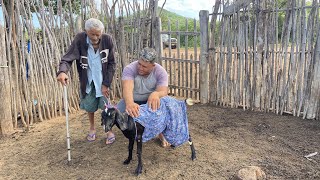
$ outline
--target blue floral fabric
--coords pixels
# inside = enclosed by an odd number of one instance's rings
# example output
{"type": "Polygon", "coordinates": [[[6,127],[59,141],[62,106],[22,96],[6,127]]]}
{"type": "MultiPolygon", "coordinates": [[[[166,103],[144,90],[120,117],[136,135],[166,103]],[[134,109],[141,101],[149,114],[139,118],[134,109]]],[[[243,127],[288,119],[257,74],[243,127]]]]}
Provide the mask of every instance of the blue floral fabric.
{"type": "Polygon", "coordinates": [[[146,142],[157,136],[158,134],[163,133],[167,141],[171,144],[175,146],[179,146],[186,142],[189,138],[187,110],[185,101],[181,101],[171,97],[167,96],[160,99],[160,108],[155,112],[150,109],[147,104],[141,105],[140,108],[140,116],[133,120],[139,123],[145,127],[142,139],[143,142],[146,142]]]}

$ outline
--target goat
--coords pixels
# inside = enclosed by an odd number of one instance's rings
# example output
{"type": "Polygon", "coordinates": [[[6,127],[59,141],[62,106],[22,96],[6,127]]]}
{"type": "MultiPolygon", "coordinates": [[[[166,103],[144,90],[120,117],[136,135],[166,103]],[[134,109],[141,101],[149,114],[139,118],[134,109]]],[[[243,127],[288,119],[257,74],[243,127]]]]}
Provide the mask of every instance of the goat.
{"type": "MultiPolygon", "coordinates": [[[[138,175],[142,173],[142,136],[144,131],[144,127],[139,123],[138,122],[134,122],[133,118],[126,113],[122,113],[117,109],[113,107],[109,108],[104,111],[102,111],[101,118],[101,124],[106,132],[107,132],[115,125],[121,130],[123,134],[129,141],[128,149],[129,153],[127,159],[122,163],[125,164],[129,164],[132,159],[132,152],[134,144],[134,140],[136,139],[137,143],[137,150],[138,164],[134,174],[138,175]]],[[[191,150],[191,159],[193,160],[196,158],[196,154],[194,146],[192,142],[191,136],[189,134],[189,139],[188,139],[191,150]]],[[[188,100],[185,101],[188,103],[188,100]]]]}

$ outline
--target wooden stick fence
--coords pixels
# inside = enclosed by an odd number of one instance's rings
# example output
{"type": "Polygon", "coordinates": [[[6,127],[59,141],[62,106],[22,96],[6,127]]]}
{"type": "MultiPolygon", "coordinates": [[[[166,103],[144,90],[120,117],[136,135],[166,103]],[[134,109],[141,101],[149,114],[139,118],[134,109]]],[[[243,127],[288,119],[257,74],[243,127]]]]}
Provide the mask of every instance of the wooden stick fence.
{"type": "MultiPolygon", "coordinates": [[[[189,20],[182,22],[173,22],[169,21],[166,29],[161,29],[161,20],[158,16],[157,10],[158,0],[143,1],[140,5],[139,1],[118,0],[112,1],[102,0],[99,11],[94,0],[80,0],[79,16],[74,14],[78,2],[69,0],[55,4],[44,5],[44,1],[24,0],[13,0],[2,3],[3,16],[5,20],[4,27],[0,27],[1,34],[0,76],[0,83],[6,86],[0,92],[6,94],[3,102],[11,102],[11,108],[1,115],[6,118],[0,121],[1,134],[10,134],[13,128],[23,127],[27,131],[34,123],[62,115],[63,109],[62,96],[62,86],[55,80],[58,64],[61,57],[66,51],[76,33],[83,30],[85,20],[91,17],[99,18],[105,25],[105,31],[112,35],[115,44],[117,67],[112,87],[112,98],[121,97],[121,73],[123,67],[138,57],[138,53],[141,48],[148,46],[155,48],[161,55],[158,61],[165,67],[169,74],[169,81],[170,93],[176,96],[189,97],[199,100],[204,103],[209,102],[218,105],[277,113],[279,114],[288,113],[310,119],[319,118],[320,56],[320,50],[319,0],[313,0],[311,6],[306,4],[306,0],[297,0],[287,1],[287,8],[279,8],[276,0],[263,1],[257,0],[251,1],[239,0],[230,5],[228,1],[216,0],[212,14],[203,10],[200,14],[200,30],[197,30],[198,22],[193,19],[193,28],[188,28],[189,20]],[[168,48],[163,48],[161,37],[165,33],[171,38],[177,38],[176,49],[172,49],[170,41],[168,48]],[[277,30],[280,24],[279,18],[283,13],[284,19],[282,30],[277,30]],[[172,28],[174,24],[178,27],[185,22],[187,29],[183,31],[177,28],[172,28]],[[36,27],[32,18],[32,14],[37,16],[40,27],[36,27]],[[194,44],[189,47],[189,38],[193,38],[194,44]],[[196,44],[200,38],[201,48],[196,44]],[[184,40],[184,44],[179,43],[184,40]]],[[[70,73],[71,83],[68,88],[70,112],[79,110],[79,87],[75,64],[70,73]]],[[[0,110],[5,108],[2,103],[0,110]]]]}
{"type": "MultiPolygon", "coordinates": [[[[36,122],[50,119],[62,115],[64,109],[62,99],[63,94],[61,85],[56,80],[56,73],[61,56],[65,53],[76,33],[83,30],[85,20],[91,17],[99,18],[105,25],[105,31],[112,35],[115,46],[117,66],[116,72],[112,86],[112,98],[121,97],[121,76],[122,68],[131,61],[138,56],[137,52],[143,47],[148,45],[151,40],[150,32],[152,23],[151,16],[154,12],[153,4],[158,2],[146,1],[140,5],[137,0],[131,1],[114,1],[110,5],[107,0],[101,0],[101,10],[98,11],[94,0],[80,0],[80,14],[76,16],[73,12],[76,12],[75,7],[76,1],[67,0],[63,5],[61,0],[54,4],[44,5],[44,1],[24,0],[13,0],[2,3],[3,14],[5,21],[4,27],[0,27],[2,37],[0,45],[5,52],[0,54],[4,55],[0,57],[1,66],[0,73],[4,73],[3,77],[9,77],[4,81],[0,81],[0,83],[7,88],[0,92],[5,94],[7,105],[11,104],[10,111],[6,110],[6,114],[1,114],[1,116],[6,118],[0,122],[1,135],[11,134],[14,128],[22,127],[27,131],[36,122]],[[32,14],[37,16],[37,20],[32,19],[32,14]],[[36,27],[35,21],[39,23],[40,27],[36,27]],[[3,70],[5,66],[7,69],[3,70]]],[[[72,82],[68,85],[69,111],[73,112],[79,109],[79,90],[78,77],[74,63],[69,76],[72,82]]]]}
{"type": "Polygon", "coordinates": [[[312,119],[318,117],[319,101],[319,53],[320,49],[319,42],[319,2],[314,0],[311,6],[306,6],[306,0],[298,1],[300,0],[287,1],[287,8],[285,12],[285,20],[281,32],[281,36],[278,40],[279,11],[283,11],[278,8],[277,1],[254,1],[239,8],[231,13],[218,13],[220,7],[227,7],[232,5],[220,3],[222,2],[217,0],[212,15],[210,31],[211,35],[209,51],[210,81],[210,102],[219,105],[234,107],[241,107],[245,109],[254,109],[262,111],[271,111],[279,114],[288,113],[305,118],[312,119]],[[220,25],[219,29],[216,27],[217,21],[220,25]]]}

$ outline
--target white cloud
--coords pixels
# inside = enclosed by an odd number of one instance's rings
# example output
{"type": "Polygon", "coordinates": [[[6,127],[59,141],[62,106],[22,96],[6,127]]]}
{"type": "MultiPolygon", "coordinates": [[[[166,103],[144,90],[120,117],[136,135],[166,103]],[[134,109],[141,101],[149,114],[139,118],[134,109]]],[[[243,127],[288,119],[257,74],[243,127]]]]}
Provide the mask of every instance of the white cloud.
{"type": "MultiPolygon", "coordinates": [[[[199,11],[202,10],[208,10],[210,14],[212,11],[212,7],[214,6],[215,2],[215,0],[166,0],[166,4],[165,2],[164,9],[165,9],[180,15],[190,18],[194,18],[199,19],[199,11]]],[[[165,1],[165,0],[159,0],[158,5],[159,7],[163,7],[162,6],[165,1]]],[[[101,3],[101,0],[95,0],[98,5],[101,3]]],[[[108,0],[111,6],[112,4],[112,0],[108,0]]],[[[143,0],[138,0],[138,2],[142,3],[143,0]]],[[[132,4],[132,0],[128,0],[131,2],[132,4]]]]}
{"type": "MultiPolygon", "coordinates": [[[[180,15],[186,16],[186,17],[199,19],[199,14],[200,10],[208,10],[210,14],[212,11],[212,7],[214,6],[215,2],[215,0],[171,0],[167,0],[164,6],[164,9],[174,12],[180,15]]],[[[163,4],[165,0],[159,0],[159,4],[157,4],[161,7],[163,4]]]]}

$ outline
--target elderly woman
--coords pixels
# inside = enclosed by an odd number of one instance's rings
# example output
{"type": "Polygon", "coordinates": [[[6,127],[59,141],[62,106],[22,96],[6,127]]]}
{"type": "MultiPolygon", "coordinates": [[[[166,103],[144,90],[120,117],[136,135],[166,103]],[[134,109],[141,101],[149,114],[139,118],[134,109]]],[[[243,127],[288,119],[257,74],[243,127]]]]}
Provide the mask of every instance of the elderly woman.
{"type": "MultiPolygon", "coordinates": [[[[68,82],[69,78],[67,74],[71,67],[73,61],[76,60],[81,92],[80,95],[80,108],[87,111],[90,124],[89,132],[86,139],[90,142],[96,140],[96,132],[94,122],[94,113],[99,109],[105,109],[104,103],[107,102],[106,96],[108,98],[110,88],[115,71],[114,45],[110,35],[103,33],[104,29],[103,23],[99,19],[90,18],[85,23],[85,31],[77,34],[66,53],[61,59],[59,66],[59,70],[57,73],[57,80],[65,86],[68,82]]],[[[110,144],[114,142],[115,138],[114,134],[111,131],[106,134],[106,144],[110,144]]]]}

